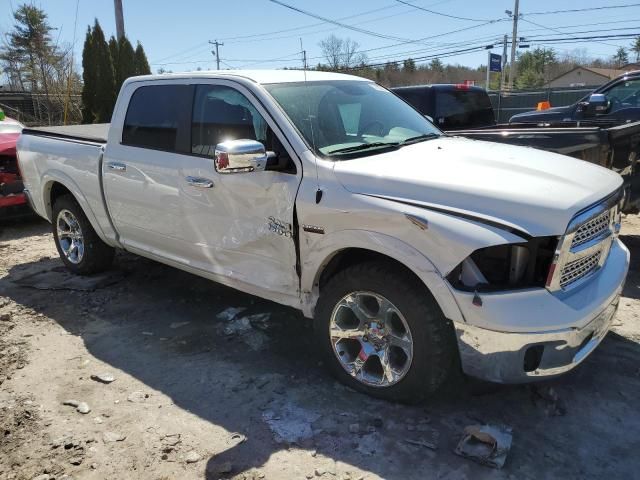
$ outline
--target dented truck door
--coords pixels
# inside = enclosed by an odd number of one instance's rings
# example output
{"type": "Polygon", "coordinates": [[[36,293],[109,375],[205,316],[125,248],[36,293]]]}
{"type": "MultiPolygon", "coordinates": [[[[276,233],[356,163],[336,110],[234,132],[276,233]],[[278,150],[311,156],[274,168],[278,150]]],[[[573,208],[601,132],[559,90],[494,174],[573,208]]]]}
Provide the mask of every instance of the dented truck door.
{"type": "Polygon", "coordinates": [[[194,85],[191,130],[191,155],[181,157],[180,186],[180,200],[183,217],[181,234],[192,250],[190,257],[197,268],[264,289],[290,295],[297,293],[298,283],[293,225],[296,193],[301,179],[301,169],[296,167],[292,150],[284,147],[285,142],[265,110],[244,87],[233,82],[221,80],[212,80],[194,85]],[[276,171],[241,171],[229,174],[215,169],[215,147],[222,142],[241,139],[255,140],[263,144],[267,151],[274,152],[280,162],[289,165],[276,171]]]}

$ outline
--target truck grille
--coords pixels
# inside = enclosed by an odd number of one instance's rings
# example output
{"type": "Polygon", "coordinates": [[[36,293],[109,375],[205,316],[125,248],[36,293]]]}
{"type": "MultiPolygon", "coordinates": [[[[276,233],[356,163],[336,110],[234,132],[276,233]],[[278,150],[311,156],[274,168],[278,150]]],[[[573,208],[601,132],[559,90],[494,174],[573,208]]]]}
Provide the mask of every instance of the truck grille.
{"type": "Polygon", "coordinates": [[[584,279],[604,265],[608,256],[619,221],[619,203],[621,199],[621,191],[619,191],[587,210],[578,214],[570,223],[564,236],[560,239],[547,281],[547,288],[552,291],[568,290],[577,285],[579,280],[584,279]]]}
{"type": "Polygon", "coordinates": [[[572,248],[586,243],[597,237],[602,236],[609,230],[610,222],[610,210],[606,210],[606,211],[592,219],[581,225],[575,233],[571,246],[572,248]]]}
{"type": "Polygon", "coordinates": [[[598,265],[603,252],[600,250],[589,255],[570,262],[563,268],[560,280],[560,285],[563,289],[573,282],[583,277],[595,269],[598,265]]]}

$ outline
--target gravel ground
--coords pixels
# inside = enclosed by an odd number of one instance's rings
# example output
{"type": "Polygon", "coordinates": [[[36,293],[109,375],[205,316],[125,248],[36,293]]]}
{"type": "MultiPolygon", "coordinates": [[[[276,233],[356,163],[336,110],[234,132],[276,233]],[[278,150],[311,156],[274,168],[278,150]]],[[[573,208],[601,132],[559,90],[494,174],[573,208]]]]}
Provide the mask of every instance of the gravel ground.
{"type": "Polygon", "coordinates": [[[424,405],[411,407],[373,400],[332,381],[314,355],[309,322],[293,310],[263,301],[159,264],[120,253],[113,271],[87,283],[65,274],[57,257],[48,224],[35,220],[0,225],[0,479],[190,479],[194,478],[339,479],[454,479],[637,478],[640,467],[640,412],[637,408],[640,387],[640,221],[638,215],[627,215],[621,236],[632,251],[632,268],[613,330],[586,363],[560,379],[531,386],[503,386],[463,384],[424,405]],[[510,426],[514,441],[503,470],[481,466],[453,453],[466,425],[485,424],[510,426]]]}

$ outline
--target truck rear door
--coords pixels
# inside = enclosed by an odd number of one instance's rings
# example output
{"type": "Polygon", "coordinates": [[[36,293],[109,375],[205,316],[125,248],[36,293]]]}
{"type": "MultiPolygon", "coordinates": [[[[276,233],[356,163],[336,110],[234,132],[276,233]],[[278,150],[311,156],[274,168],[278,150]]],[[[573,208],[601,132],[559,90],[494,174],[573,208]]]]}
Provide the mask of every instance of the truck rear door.
{"type": "Polygon", "coordinates": [[[124,119],[112,122],[112,130],[109,137],[103,163],[103,179],[106,202],[111,218],[122,244],[132,249],[138,249],[185,263],[189,253],[181,240],[184,220],[182,216],[179,197],[181,180],[178,175],[181,154],[188,152],[188,122],[191,87],[185,84],[175,84],[161,85],[152,84],[140,86],[132,92],[124,119]]]}

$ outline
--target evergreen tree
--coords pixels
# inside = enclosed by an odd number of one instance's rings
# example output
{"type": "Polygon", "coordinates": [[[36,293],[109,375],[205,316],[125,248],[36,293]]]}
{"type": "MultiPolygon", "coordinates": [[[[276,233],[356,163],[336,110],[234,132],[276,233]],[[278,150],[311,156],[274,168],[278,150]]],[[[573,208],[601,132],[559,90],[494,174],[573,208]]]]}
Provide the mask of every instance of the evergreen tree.
{"type": "Polygon", "coordinates": [[[634,41],[631,47],[631,51],[633,51],[636,55],[636,61],[637,63],[640,59],[640,37],[637,37],[634,41]]]}
{"type": "Polygon", "coordinates": [[[118,54],[117,63],[114,58],[114,69],[117,73],[115,80],[115,96],[117,96],[124,81],[128,78],[136,75],[135,54],[133,47],[126,37],[122,37],[118,42],[118,54]]]}
{"type": "Polygon", "coordinates": [[[135,52],[135,69],[136,75],[146,75],[151,73],[150,67],[144,50],[140,42],[138,42],[135,52]]]}
{"type": "Polygon", "coordinates": [[[115,85],[114,74],[110,51],[102,30],[96,18],[93,30],[92,39],[93,60],[95,63],[96,73],[95,100],[95,120],[99,123],[105,123],[110,121],[115,102],[114,85],[115,85]]]}
{"type": "Polygon", "coordinates": [[[613,60],[617,68],[618,67],[619,68],[630,62],[629,61],[628,54],[625,48],[620,46],[613,57],[613,60]]]}
{"type": "MultiPolygon", "coordinates": [[[[108,44],[114,73],[114,77],[116,85],[118,85],[118,79],[120,78],[119,65],[119,46],[118,42],[114,36],[112,35],[109,40],[108,44]]],[[[117,95],[117,89],[116,92],[117,95]]]]}
{"type": "Polygon", "coordinates": [[[403,71],[407,72],[408,73],[414,73],[416,70],[416,66],[415,61],[411,58],[409,58],[403,61],[403,71]]]}
{"type": "Polygon", "coordinates": [[[96,96],[95,88],[97,79],[96,76],[97,74],[95,66],[93,47],[93,37],[91,27],[88,27],[85,39],[82,56],[83,76],[83,87],[81,95],[82,103],[82,122],[86,124],[93,123],[95,119],[94,112],[95,112],[96,96]]]}

